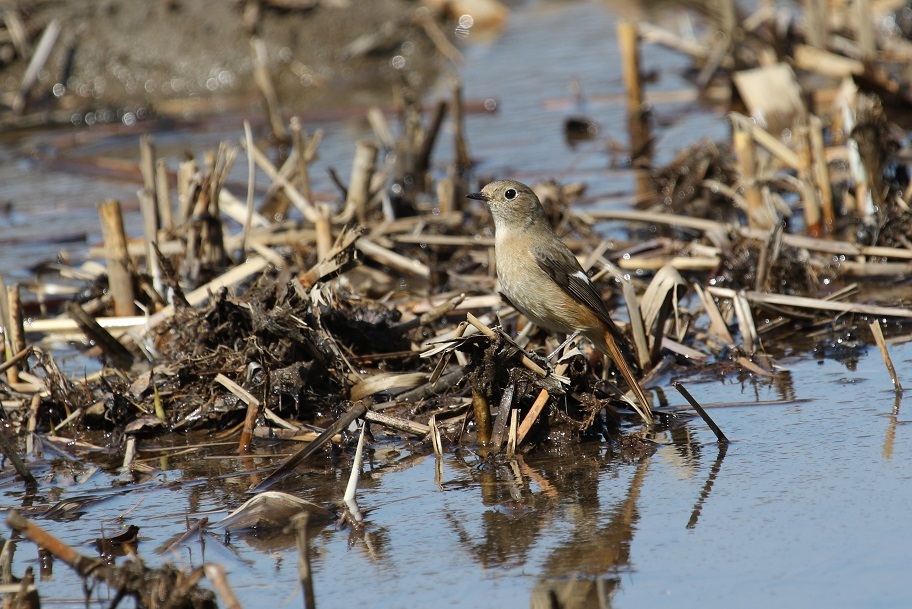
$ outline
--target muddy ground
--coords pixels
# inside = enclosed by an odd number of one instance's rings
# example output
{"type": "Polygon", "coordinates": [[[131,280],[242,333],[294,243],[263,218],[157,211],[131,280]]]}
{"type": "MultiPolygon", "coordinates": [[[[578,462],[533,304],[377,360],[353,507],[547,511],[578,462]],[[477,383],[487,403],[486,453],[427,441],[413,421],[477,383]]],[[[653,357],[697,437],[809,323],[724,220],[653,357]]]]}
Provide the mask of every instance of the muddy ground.
{"type": "MultiPolygon", "coordinates": [[[[126,0],[81,0],[70,2],[20,2],[8,13],[25,28],[27,49],[34,50],[48,24],[57,19],[61,27],[55,46],[30,95],[26,111],[151,108],[166,114],[179,114],[195,108],[224,109],[227,99],[246,100],[254,90],[252,38],[258,37],[265,42],[272,76],[286,110],[296,112],[339,101],[339,91],[345,89],[354,104],[365,89],[390,89],[388,85],[404,76],[414,87],[426,79],[430,43],[414,20],[415,10],[429,11],[421,3],[405,0],[372,0],[368,9],[361,3],[342,0],[286,3],[234,2],[208,2],[204,0],[171,0],[164,2],[137,3],[126,0]],[[276,8],[280,5],[310,8],[276,8]]],[[[26,71],[28,57],[17,44],[10,28],[0,36],[0,85],[10,106],[26,71]]]]}

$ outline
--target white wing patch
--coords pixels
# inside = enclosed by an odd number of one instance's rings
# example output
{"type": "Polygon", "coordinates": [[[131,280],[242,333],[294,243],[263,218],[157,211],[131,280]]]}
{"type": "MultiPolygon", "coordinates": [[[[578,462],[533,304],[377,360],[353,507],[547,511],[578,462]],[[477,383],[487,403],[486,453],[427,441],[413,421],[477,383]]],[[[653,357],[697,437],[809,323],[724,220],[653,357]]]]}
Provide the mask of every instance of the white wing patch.
{"type": "Polygon", "coordinates": [[[573,273],[572,276],[578,278],[586,284],[591,285],[591,282],[587,274],[581,270],[573,273]]]}

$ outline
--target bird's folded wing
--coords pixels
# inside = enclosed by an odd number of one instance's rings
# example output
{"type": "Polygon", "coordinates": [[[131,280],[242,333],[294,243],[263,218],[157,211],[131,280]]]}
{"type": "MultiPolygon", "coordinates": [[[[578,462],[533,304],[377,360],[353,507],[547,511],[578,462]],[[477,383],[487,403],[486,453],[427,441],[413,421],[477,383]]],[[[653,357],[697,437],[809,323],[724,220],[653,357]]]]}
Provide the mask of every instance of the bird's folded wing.
{"type": "Polygon", "coordinates": [[[534,248],[531,252],[539,267],[550,277],[570,296],[593,311],[615,337],[623,341],[623,336],[611,318],[610,313],[601,296],[575,257],[569,249],[552,249],[534,248]]]}

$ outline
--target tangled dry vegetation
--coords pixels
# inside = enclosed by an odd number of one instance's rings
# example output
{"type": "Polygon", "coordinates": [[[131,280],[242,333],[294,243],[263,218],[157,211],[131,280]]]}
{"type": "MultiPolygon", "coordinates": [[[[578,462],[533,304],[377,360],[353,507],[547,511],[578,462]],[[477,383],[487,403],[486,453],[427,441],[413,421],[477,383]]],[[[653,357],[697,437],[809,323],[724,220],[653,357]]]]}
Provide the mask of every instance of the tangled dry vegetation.
{"type": "MultiPolygon", "coordinates": [[[[10,300],[5,323],[12,356],[4,366],[3,403],[17,436],[109,430],[111,443],[198,428],[239,435],[239,449],[248,452],[258,436],[310,441],[277,471],[285,475],[360,417],[371,423],[376,438],[406,436],[426,441],[428,451],[466,444],[493,453],[529,450],[539,443],[584,438],[617,439],[622,421],[638,423],[614,367],[576,339],[548,360],[558,341],[525,323],[496,293],[489,217],[463,197],[485,181],[474,173],[462,125],[462,91],[455,85],[451,99],[441,101],[425,116],[409,90],[400,93],[398,138],[379,110],[369,113],[377,141],[357,144],[350,181],[334,196],[312,192],[309,176],[321,139],[291,122],[292,150],[285,158],[258,150],[251,135],[201,161],[184,160],[172,176],[147,137],[141,142],[146,240],[126,243],[116,202],[101,205],[106,266],[65,311],[108,365],[85,379],[62,374],[49,350],[25,343],[17,299],[10,300]],[[271,180],[265,194],[244,204],[224,184],[239,147],[271,180]],[[430,162],[439,130],[449,115],[455,135],[454,162],[442,169],[430,162]],[[112,319],[135,315],[134,302],[148,312],[118,339],[111,336],[112,319]],[[377,162],[395,153],[395,163],[377,162]]],[[[650,168],[635,210],[605,211],[581,184],[536,183],[546,211],[614,310],[629,340],[628,357],[646,389],[735,369],[751,374],[774,376],[776,355],[800,336],[823,342],[836,335],[882,336],[879,321],[912,318],[907,299],[877,289],[906,280],[912,269],[910,186],[900,145],[875,88],[849,67],[835,79],[832,97],[805,107],[802,79],[808,66],[784,56],[779,63],[743,65],[764,41],[767,49],[793,48],[766,40],[778,33],[776,16],[760,14],[734,21],[724,54],[641,23],[639,36],[678,46],[694,55],[704,88],[721,79],[734,79],[753,119],[734,113],[731,142],[695,144],[666,167],[650,168]],[[748,76],[783,85],[801,104],[767,113],[748,76]],[[629,241],[602,239],[598,222],[623,222],[629,241]],[[756,116],[790,120],[787,141],[756,116]]],[[[800,48],[835,54],[825,41],[812,43],[808,30],[800,48]]],[[[875,53],[861,69],[886,80],[875,53]]],[[[632,93],[631,114],[642,113],[642,94],[632,93]]],[[[659,422],[676,409],[653,403],[659,422]]]]}

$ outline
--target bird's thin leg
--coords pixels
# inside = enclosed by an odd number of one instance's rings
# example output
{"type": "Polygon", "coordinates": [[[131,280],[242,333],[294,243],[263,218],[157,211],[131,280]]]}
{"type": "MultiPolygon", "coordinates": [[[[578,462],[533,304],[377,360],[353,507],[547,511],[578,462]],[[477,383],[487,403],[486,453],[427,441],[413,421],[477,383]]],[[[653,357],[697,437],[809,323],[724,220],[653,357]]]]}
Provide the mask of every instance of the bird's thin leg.
{"type": "Polygon", "coordinates": [[[549,362],[557,355],[573,340],[580,335],[580,331],[578,330],[572,334],[562,343],[549,355],[548,354],[547,359],[549,362]]]}

